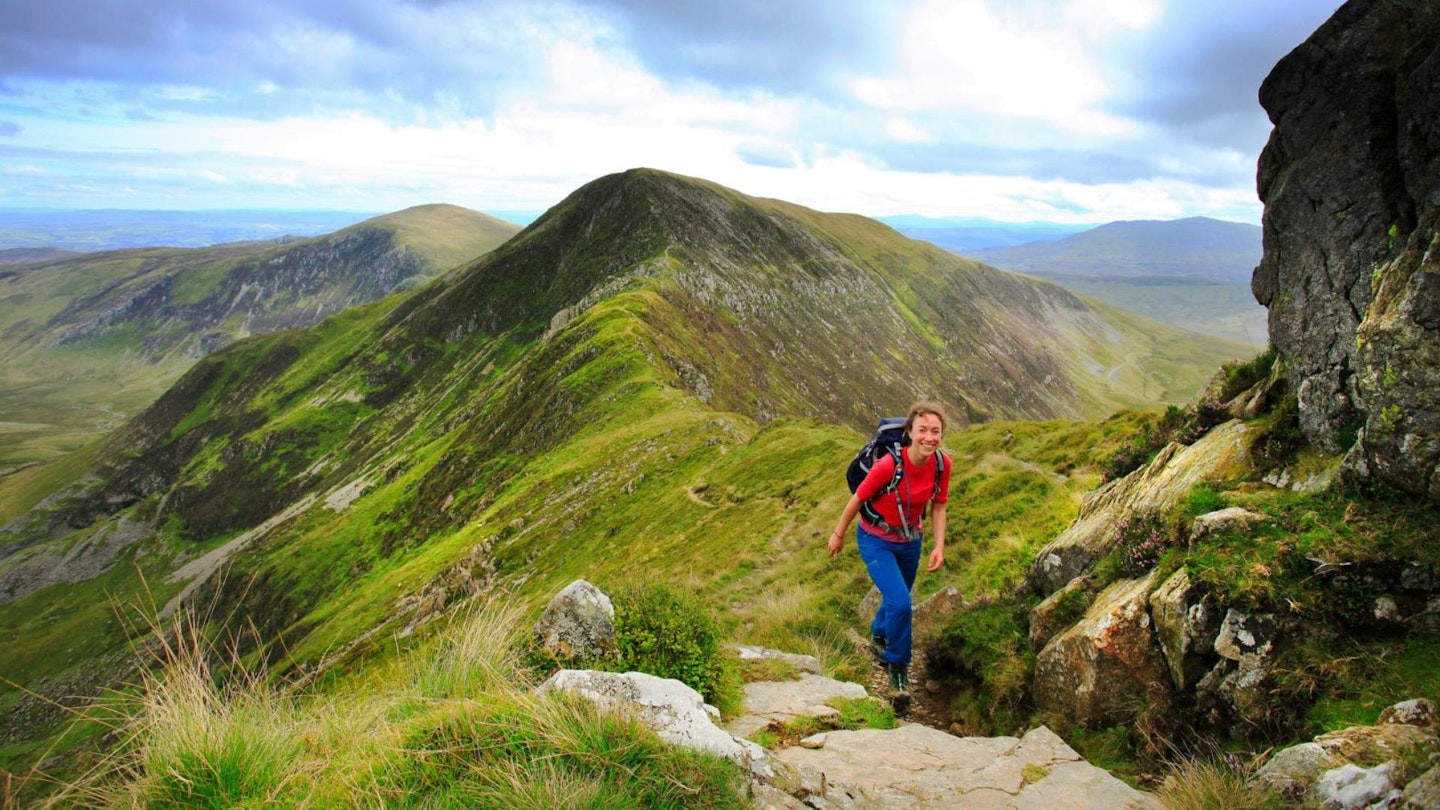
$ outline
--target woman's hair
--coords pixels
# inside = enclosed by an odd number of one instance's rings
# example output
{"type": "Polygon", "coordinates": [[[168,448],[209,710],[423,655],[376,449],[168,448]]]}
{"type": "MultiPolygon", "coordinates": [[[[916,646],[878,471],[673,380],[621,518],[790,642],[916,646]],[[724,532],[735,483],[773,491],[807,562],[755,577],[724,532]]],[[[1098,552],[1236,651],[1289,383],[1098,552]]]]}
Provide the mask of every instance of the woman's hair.
{"type": "Polygon", "coordinates": [[[911,432],[915,421],[920,415],[933,415],[939,418],[943,431],[948,425],[946,417],[939,405],[929,401],[921,401],[914,404],[911,408],[904,424],[904,430],[907,434],[911,432]]]}

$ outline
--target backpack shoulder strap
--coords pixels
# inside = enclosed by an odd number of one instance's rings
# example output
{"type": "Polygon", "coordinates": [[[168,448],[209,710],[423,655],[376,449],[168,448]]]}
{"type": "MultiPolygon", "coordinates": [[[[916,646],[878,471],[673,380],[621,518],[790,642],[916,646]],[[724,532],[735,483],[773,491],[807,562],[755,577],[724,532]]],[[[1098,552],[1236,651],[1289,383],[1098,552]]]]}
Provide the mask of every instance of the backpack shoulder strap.
{"type": "Polygon", "coordinates": [[[940,494],[941,484],[942,477],[947,470],[948,460],[943,451],[937,449],[936,453],[937,461],[937,466],[933,486],[932,500],[940,494]]]}
{"type": "Polygon", "coordinates": [[[897,491],[903,478],[904,472],[903,448],[896,447],[892,447],[888,454],[893,460],[894,464],[894,468],[890,482],[880,490],[877,494],[897,491]]]}

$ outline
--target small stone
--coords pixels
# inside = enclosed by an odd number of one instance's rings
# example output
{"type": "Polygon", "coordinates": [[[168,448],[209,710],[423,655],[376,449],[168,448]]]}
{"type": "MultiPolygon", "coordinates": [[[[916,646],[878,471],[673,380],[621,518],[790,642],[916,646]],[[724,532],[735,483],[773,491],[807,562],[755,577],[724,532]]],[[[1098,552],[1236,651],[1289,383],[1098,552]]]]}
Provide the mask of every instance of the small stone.
{"type": "Polygon", "coordinates": [[[1306,742],[1283,749],[1270,758],[1255,774],[1256,781],[1292,798],[1302,795],[1327,771],[1341,764],[1341,760],[1316,743],[1306,742]]]}
{"type": "Polygon", "coordinates": [[[1379,724],[1403,724],[1435,729],[1440,726],[1440,712],[1432,701],[1422,698],[1397,703],[1381,712],[1379,719],[1379,724]]]}
{"type": "Polygon", "coordinates": [[[820,704],[809,707],[805,710],[805,714],[820,719],[839,717],[842,713],[839,709],[828,705],[820,704]]]}
{"type": "Polygon", "coordinates": [[[819,733],[805,738],[799,741],[798,745],[804,748],[812,750],[819,750],[824,748],[827,735],[826,733],[819,733]]]}

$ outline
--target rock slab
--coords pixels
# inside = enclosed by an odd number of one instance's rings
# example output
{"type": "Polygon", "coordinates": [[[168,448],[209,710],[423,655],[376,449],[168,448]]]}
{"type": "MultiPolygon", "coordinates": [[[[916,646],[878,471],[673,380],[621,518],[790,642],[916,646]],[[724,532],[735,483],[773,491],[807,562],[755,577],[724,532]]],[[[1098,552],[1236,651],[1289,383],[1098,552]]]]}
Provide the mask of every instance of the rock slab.
{"type": "Polygon", "coordinates": [[[823,787],[824,806],[880,808],[1039,808],[1159,808],[1157,801],[1087,762],[1045,726],[1028,731],[1023,737],[963,738],[915,723],[891,730],[869,729],[826,733],[821,748],[786,748],[773,756],[801,772],[810,788],[823,787]]]}

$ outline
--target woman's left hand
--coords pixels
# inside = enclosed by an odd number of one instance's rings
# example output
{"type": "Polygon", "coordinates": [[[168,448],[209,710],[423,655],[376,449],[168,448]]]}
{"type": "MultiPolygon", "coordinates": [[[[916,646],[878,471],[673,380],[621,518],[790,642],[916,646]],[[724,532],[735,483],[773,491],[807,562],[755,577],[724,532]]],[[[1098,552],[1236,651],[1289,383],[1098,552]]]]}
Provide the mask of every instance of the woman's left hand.
{"type": "Polygon", "coordinates": [[[944,564],[944,549],[940,547],[936,547],[929,555],[929,563],[926,571],[932,573],[938,571],[944,564]]]}

